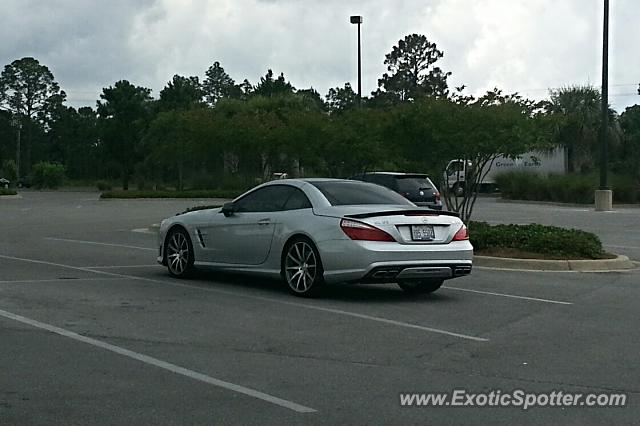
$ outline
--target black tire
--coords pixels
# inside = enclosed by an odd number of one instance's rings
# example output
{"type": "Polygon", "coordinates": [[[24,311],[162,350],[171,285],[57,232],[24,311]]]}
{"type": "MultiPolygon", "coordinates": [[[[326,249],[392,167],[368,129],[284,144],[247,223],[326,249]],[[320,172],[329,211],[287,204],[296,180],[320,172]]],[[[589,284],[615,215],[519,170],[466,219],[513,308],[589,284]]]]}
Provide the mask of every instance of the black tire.
{"type": "Polygon", "coordinates": [[[187,232],[182,228],[173,228],[170,232],[166,240],[165,249],[165,256],[169,273],[172,277],[183,278],[189,277],[194,272],[194,252],[191,240],[187,232]]]}
{"type": "Polygon", "coordinates": [[[404,291],[409,294],[424,294],[433,293],[441,287],[445,280],[417,280],[415,281],[404,281],[398,282],[398,286],[404,291]]]}
{"type": "Polygon", "coordinates": [[[309,239],[302,237],[297,237],[288,242],[283,251],[281,266],[281,275],[289,290],[292,294],[302,297],[311,297],[316,296],[324,285],[324,272],[319,253],[315,246],[309,239]]]}

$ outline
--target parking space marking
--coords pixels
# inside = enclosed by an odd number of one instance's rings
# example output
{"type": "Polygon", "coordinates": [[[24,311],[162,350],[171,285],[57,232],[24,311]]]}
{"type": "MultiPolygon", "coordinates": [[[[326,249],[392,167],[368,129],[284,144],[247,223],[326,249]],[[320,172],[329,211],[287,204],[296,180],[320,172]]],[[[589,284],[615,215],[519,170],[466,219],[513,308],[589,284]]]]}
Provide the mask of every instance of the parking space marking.
{"type": "Polygon", "coordinates": [[[130,231],[132,232],[146,234],[157,234],[157,231],[155,232],[148,228],[137,228],[130,231]]]}
{"type": "Polygon", "coordinates": [[[69,278],[63,277],[64,278],[48,279],[24,280],[1,280],[0,284],[9,284],[32,283],[39,283],[58,282],[81,281],[96,281],[115,280],[119,278],[115,277],[110,277],[90,278],[68,277],[69,278]]]}
{"type": "Polygon", "coordinates": [[[79,240],[48,237],[43,238],[46,240],[74,243],[94,245],[114,247],[119,247],[123,248],[143,250],[156,252],[158,250],[154,248],[126,245],[109,243],[105,243],[89,241],[79,240]]]}
{"type": "Polygon", "coordinates": [[[483,291],[479,290],[467,289],[455,287],[444,286],[441,288],[445,289],[459,291],[481,294],[495,296],[533,301],[546,303],[566,305],[574,305],[570,302],[553,300],[537,298],[507,294],[491,292],[483,291]]]}
{"type": "Polygon", "coordinates": [[[424,331],[469,340],[488,343],[489,339],[453,332],[441,329],[423,326],[390,319],[336,309],[310,305],[302,303],[294,302],[262,296],[255,296],[226,290],[216,289],[167,281],[116,273],[61,264],[45,261],[0,255],[1,258],[31,263],[48,265],[116,277],[140,281],[156,283],[178,287],[204,291],[244,298],[263,301],[325,312],[383,323],[396,326],[424,331]]]}
{"type": "Polygon", "coordinates": [[[159,263],[154,263],[156,264],[133,265],[126,265],[104,266],[88,266],[84,268],[88,269],[114,269],[135,268],[142,268],[157,267],[159,263]]]}
{"type": "Polygon", "coordinates": [[[317,410],[249,388],[229,382],[214,378],[192,370],[136,352],[114,345],[78,334],[74,332],[28,318],[2,310],[0,310],[0,316],[60,335],[78,341],[113,352],[120,355],[140,361],[146,364],[152,365],[183,376],[255,398],[301,413],[309,413],[316,412],[317,410]]]}

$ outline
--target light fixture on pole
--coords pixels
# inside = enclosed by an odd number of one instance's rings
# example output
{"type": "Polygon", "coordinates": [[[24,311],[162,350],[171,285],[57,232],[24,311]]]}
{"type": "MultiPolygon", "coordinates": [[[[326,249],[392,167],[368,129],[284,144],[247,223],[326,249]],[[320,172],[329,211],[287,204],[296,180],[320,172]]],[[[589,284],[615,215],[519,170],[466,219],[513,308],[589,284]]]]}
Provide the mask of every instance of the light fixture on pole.
{"type": "Polygon", "coordinates": [[[362,16],[356,15],[350,17],[350,24],[357,24],[358,32],[358,93],[357,91],[358,97],[358,103],[361,104],[361,98],[362,94],[361,89],[361,27],[363,20],[362,16]]]}

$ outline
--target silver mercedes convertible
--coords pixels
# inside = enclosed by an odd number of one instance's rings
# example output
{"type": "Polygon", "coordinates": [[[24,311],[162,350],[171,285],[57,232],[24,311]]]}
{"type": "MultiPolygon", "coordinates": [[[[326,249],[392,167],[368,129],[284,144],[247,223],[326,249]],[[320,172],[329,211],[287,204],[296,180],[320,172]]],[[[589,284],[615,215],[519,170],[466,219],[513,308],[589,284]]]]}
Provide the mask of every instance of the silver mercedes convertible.
{"type": "Polygon", "coordinates": [[[163,220],[160,226],[158,239],[159,251],[158,262],[167,267],[173,277],[187,277],[196,267],[231,272],[253,273],[283,279],[292,293],[301,296],[314,296],[326,282],[396,283],[404,290],[411,293],[428,293],[437,290],[445,280],[469,275],[472,268],[473,248],[469,241],[467,228],[455,213],[418,207],[399,194],[376,184],[347,180],[317,178],[277,180],[257,186],[222,207],[191,211],[163,220]]]}

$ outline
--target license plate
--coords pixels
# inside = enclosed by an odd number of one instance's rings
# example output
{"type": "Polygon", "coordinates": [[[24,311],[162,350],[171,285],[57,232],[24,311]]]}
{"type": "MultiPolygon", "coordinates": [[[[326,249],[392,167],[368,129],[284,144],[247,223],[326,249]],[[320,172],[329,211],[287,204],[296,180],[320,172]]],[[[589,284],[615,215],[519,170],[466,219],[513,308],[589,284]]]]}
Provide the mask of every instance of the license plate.
{"type": "Polygon", "coordinates": [[[432,225],[411,225],[412,236],[412,240],[417,241],[429,241],[434,239],[435,237],[434,229],[432,225]]]}

